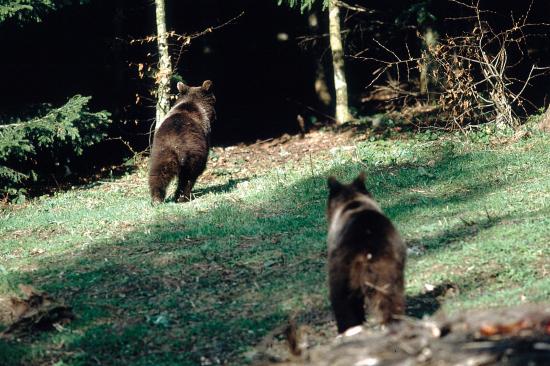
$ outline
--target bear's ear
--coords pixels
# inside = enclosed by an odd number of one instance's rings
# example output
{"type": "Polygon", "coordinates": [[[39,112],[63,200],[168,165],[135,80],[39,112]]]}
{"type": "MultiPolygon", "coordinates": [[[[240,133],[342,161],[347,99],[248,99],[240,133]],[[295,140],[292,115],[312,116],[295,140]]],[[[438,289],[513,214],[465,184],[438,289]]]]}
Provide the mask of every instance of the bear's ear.
{"type": "Polygon", "coordinates": [[[209,92],[211,91],[213,86],[213,82],[210,80],[205,80],[202,85],[202,89],[207,92],[209,92]]]}
{"type": "Polygon", "coordinates": [[[363,172],[361,172],[356,179],[352,183],[355,189],[356,189],[360,192],[362,192],[370,195],[365,185],[365,173],[363,172]]]}
{"type": "Polygon", "coordinates": [[[182,82],[178,82],[177,84],[177,88],[180,94],[184,94],[188,91],[189,87],[182,82]]]}
{"type": "Polygon", "coordinates": [[[335,177],[331,176],[327,179],[327,181],[329,189],[330,195],[335,195],[341,191],[344,187],[335,177]]]}

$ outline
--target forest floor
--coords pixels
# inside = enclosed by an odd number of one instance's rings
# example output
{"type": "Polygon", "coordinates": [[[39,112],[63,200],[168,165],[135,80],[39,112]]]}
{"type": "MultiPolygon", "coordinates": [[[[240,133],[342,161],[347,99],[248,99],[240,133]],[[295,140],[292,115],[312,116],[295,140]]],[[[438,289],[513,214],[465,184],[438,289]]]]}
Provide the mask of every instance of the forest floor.
{"type": "Polygon", "coordinates": [[[22,296],[18,285],[29,285],[72,307],[75,319],[52,330],[0,337],[0,365],[240,365],[263,356],[283,360],[281,334],[290,318],[308,329],[310,344],[326,342],[336,334],[329,307],[326,284],[326,176],[333,175],[346,182],[365,170],[368,187],[401,232],[409,248],[406,287],[409,316],[419,317],[440,310],[452,313],[471,308],[481,308],[549,301],[550,290],[550,138],[530,131],[499,139],[435,133],[402,134],[384,138],[367,137],[364,133],[315,131],[304,137],[287,136],[254,144],[213,149],[207,170],[194,190],[195,200],[185,204],[167,203],[152,208],[148,195],[146,160],[139,161],[134,172],[0,209],[0,321],[9,322],[9,296],[22,296]]]}

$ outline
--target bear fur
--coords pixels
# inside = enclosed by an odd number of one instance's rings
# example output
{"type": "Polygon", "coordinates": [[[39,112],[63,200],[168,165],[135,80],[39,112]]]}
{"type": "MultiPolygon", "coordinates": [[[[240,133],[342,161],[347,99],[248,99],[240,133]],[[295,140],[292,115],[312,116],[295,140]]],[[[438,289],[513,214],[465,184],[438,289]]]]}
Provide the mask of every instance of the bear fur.
{"type": "Polygon", "coordinates": [[[212,90],[212,82],[208,79],[199,87],[190,87],[181,82],[176,85],[179,93],[175,103],[155,133],[150,159],[149,180],[149,185],[152,202],[157,203],[163,202],[166,196],[166,190],[171,180],[177,177],[178,181],[177,188],[173,198],[178,202],[191,200],[191,191],[197,179],[205,170],[209,152],[211,125],[216,117],[214,106],[216,100],[212,90]]]}
{"type": "Polygon", "coordinates": [[[365,305],[379,316],[381,323],[385,324],[395,320],[394,316],[403,314],[405,309],[404,286],[404,273],[406,257],[406,247],[398,232],[391,222],[383,213],[366,188],[364,182],[364,175],[360,174],[350,185],[343,185],[333,177],[328,178],[329,194],[327,214],[329,224],[328,239],[328,273],[330,300],[339,333],[343,333],[349,328],[363,324],[365,320],[365,305]]]}

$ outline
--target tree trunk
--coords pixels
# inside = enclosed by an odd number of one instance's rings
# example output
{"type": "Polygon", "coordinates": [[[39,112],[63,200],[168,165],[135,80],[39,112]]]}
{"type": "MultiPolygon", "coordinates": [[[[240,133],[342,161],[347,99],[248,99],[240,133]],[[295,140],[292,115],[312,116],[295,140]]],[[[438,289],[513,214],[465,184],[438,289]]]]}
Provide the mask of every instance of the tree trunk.
{"type": "Polygon", "coordinates": [[[427,28],[424,32],[424,35],[422,39],[422,49],[423,47],[422,58],[420,64],[420,95],[427,95],[429,91],[430,78],[429,74],[432,61],[429,50],[431,46],[432,48],[437,43],[437,39],[438,35],[431,28],[427,28]]]}
{"type": "MultiPolygon", "coordinates": [[[[327,77],[327,73],[325,71],[325,67],[322,52],[316,51],[314,53],[314,57],[316,61],[315,81],[314,88],[320,106],[324,107],[323,109],[327,108],[331,105],[332,99],[329,89],[327,77]]],[[[309,31],[312,37],[318,37],[322,36],[319,23],[320,18],[315,10],[308,18],[309,31]]],[[[322,48],[320,47],[315,47],[315,50],[322,48]]]]}
{"type": "Polygon", "coordinates": [[[328,5],[329,13],[329,26],[330,44],[332,53],[334,74],[334,79],[336,99],[336,112],[335,117],[338,124],[341,124],[349,121],[353,119],[349,111],[348,102],[347,84],[345,74],[344,53],[340,27],[340,12],[336,0],[330,0],[328,5]]]}
{"type": "Polygon", "coordinates": [[[550,106],[549,106],[542,119],[540,123],[539,124],[539,129],[545,132],[550,132],[550,106]]]}
{"type": "Polygon", "coordinates": [[[155,130],[159,128],[165,116],[168,112],[170,108],[170,81],[172,73],[172,67],[168,48],[166,27],[165,10],[165,0],[155,0],[156,12],[157,38],[159,57],[158,71],[156,77],[156,81],[158,85],[157,92],[156,119],[155,130]]]}

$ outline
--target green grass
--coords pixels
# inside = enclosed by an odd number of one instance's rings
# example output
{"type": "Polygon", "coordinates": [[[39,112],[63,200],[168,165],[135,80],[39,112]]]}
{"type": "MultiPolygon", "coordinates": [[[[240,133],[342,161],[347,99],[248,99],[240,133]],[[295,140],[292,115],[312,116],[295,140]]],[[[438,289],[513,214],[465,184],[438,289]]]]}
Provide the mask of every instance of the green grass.
{"type": "Polygon", "coordinates": [[[436,308],[422,305],[424,284],[439,285],[452,282],[458,289],[456,295],[446,297],[441,307],[446,311],[544,301],[550,298],[550,139],[537,135],[519,141],[490,147],[447,136],[428,142],[415,137],[356,143],[356,151],[342,150],[294,165],[274,167],[235,185],[228,175],[221,184],[205,182],[199,184],[200,197],[188,204],[169,203],[153,208],[149,204],[144,170],[113,180],[35,200],[23,206],[13,206],[0,213],[0,294],[15,294],[17,283],[31,284],[72,305],[77,318],[63,330],[33,335],[16,341],[0,341],[0,364],[111,365],[198,365],[203,360],[240,365],[258,342],[292,315],[302,320],[329,314],[325,274],[326,251],[325,236],[326,176],[332,174],[348,182],[361,170],[367,171],[367,184],[389,217],[394,221],[414,253],[409,256],[407,272],[407,293],[410,304],[421,304],[409,313],[419,316],[436,308]]]}

